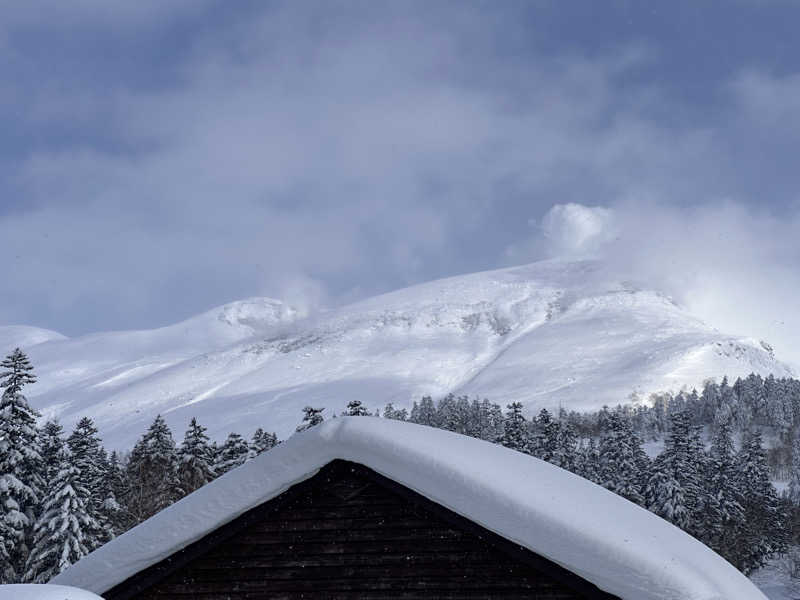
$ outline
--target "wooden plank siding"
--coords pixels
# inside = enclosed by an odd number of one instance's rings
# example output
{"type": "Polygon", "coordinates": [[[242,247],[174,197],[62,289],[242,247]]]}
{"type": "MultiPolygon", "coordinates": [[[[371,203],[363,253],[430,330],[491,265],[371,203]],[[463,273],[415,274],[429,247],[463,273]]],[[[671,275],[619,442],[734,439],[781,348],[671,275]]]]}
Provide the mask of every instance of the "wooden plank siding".
{"type": "Polygon", "coordinates": [[[109,600],[155,600],[191,598],[200,600],[311,599],[333,598],[342,599],[434,598],[461,599],[483,598],[494,599],[529,598],[556,600],[583,598],[613,599],[588,582],[524,548],[494,534],[361,465],[335,460],[308,480],[228,524],[203,539],[103,594],[109,600]]]}

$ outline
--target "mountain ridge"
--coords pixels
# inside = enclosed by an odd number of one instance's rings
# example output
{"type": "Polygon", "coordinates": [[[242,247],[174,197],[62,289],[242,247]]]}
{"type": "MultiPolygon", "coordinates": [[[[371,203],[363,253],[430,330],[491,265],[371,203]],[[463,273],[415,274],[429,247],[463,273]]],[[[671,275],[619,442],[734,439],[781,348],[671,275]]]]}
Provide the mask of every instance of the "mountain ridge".
{"type": "Polygon", "coordinates": [[[27,348],[40,379],[27,392],[33,404],[48,417],[59,417],[67,427],[83,414],[93,417],[110,447],[129,448],[158,412],[164,415],[179,438],[191,416],[196,416],[218,440],[233,430],[248,436],[258,425],[288,436],[300,418],[302,405],[325,405],[328,414],[342,409],[350,399],[359,399],[374,410],[390,402],[405,407],[425,393],[437,397],[450,392],[485,397],[501,405],[521,400],[531,412],[542,407],[587,410],[658,392],[700,385],[705,378],[756,373],[790,377],[792,370],[777,360],[767,343],[719,332],[691,315],[663,293],[607,278],[602,264],[592,261],[549,261],[446,278],[405,288],[308,316],[276,299],[252,298],[223,305],[174,325],[149,331],[98,333],[71,339],[45,336],[27,348]]]}

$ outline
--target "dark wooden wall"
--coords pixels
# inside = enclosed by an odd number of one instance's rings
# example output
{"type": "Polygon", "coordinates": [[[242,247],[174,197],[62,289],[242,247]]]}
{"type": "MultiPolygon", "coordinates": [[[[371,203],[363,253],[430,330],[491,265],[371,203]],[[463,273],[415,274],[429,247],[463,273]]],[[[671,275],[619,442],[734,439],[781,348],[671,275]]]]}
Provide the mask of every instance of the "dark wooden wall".
{"type": "Polygon", "coordinates": [[[170,573],[167,564],[149,573],[149,580],[130,581],[107,594],[107,598],[225,600],[322,598],[355,599],[419,598],[566,599],[594,597],[611,598],[575,577],[579,587],[588,585],[589,594],[572,590],[562,580],[574,576],[531,553],[533,564],[522,554],[514,556],[497,547],[478,527],[461,528],[446,518],[448,511],[423,499],[415,503],[413,491],[407,494],[367,475],[364,468],[341,461],[338,467],[316,476],[316,484],[305,483],[301,492],[285,497],[271,509],[268,505],[230,536],[206,549],[195,547],[192,558],[185,557],[182,566],[170,573]]]}

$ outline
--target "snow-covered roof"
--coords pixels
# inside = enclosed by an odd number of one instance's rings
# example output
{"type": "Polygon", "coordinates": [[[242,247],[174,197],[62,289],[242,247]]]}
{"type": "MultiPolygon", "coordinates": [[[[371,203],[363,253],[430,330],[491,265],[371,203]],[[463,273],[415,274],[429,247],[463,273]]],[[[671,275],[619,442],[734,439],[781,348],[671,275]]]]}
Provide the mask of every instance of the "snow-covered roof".
{"type": "Polygon", "coordinates": [[[89,592],[75,588],[60,585],[30,584],[12,584],[10,585],[0,585],[0,600],[103,600],[98,596],[89,592]]]}
{"type": "Polygon", "coordinates": [[[644,509],[588,481],[542,461],[495,444],[428,427],[373,417],[344,417],[324,423],[294,437],[209,484],[87,556],[54,579],[53,583],[75,585],[101,594],[131,576],[169,556],[235,518],[310,477],[333,459],[344,459],[364,465],[500,535],[519,544],[573,572],[606,591],[626,600],[765,600],[765,596],[734,567],[694,538],[644,509]]]}

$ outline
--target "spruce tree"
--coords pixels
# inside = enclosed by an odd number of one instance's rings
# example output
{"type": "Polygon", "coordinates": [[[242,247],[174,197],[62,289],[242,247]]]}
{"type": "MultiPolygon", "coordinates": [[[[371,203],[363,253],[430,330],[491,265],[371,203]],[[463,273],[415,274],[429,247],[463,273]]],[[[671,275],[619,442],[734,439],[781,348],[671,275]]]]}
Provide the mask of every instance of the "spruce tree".
{"type": "Polygon", "coordinates": [[[744,513],[744,520],[737,537],[738,550],[735,565],[746,574],[764,565],[769,557],[786,549],[787,541],[787,533],[785,529],[787,518],[775,490],[770,481],[765,452],[762,446],[760,430],[752,430],[746,434],[737,458],[739,488],[742,494],[742,505],[744,513]]]}
{"type": "Polygon", "coordinates": [[[45,484],[49,486],[49,483],[58,472],[60,468],[60,456],[64,447],[63,428],[58,421],[51,420],[46,422],[40,432],[41,450],[44,478],[45,484]]]}
{"type": "Polygon", "coordinates": [[[231,432],[219,452],[214,465],[214,469],[217,474],[221,475],[245,463],[249,453],[248,443],[239,434],[231,432]]]}
{"type": "Polygon", "coordinates": [[[642,471],[644,452],[641,447],[641,441],[633,431],[629,419],[614,411],[608,418],[608,429],[599,442],[598,456],[599,460],[597,476],[601,485],[635,503],[644,504],[644,495],[642,485],[644,477],[642,471]]]}
{"type": "Polygon", "coordinates": [[[578,437],[574,427],[567,418],[563,410],[560,415],[555,432],[555,441],[553,455],[551,461],[553,464],[571,472],[576,472],[578,460],[578,437]]]}
{"type": "Polygon", "coordinates": [[[598,449],[594,439],[589,438],[588,442],[578,450],[576,469],[575,473],[582,477],[599,485],[603,485],[603,481],[600,474],[600,458],[598,449]]]}
{"type": "Polygon", "coordinates": [[[309,406],[303,408],[304,416],[301,424],[296,429],[297,432],[302,432],[323,422],[324,418],[322,415],[324,408],[316,408],[309,406]]]}
{"type": "Polygon", "coordinates": [[[396,409],[392,403],[388,403],[385,407],[383,413],[383,417],[389,419],[405,421],[410,419],[408,417],[408,412],[405,408],[401,409],[396,409]]]}
{"type": "Polygon", "coordinates": [[[671,414],[671,430],[667,438],[664,451],[653,462],[652,473],[648,480],[645,492],[645,504],[651,511],[689,532],[695,520],[699,497],[701,493],[700,475],[697,469],[697,458],[693,453],[697,446],[692,439],[695,434],[690,427],[687,413],[682,411],[671,414]]]}
{"type": "Polygon", "coordinates": [[[797,506],[800,505],[800,427],[798,427],[792,439],[791,454],[791,460],[790,479],[788,489],[788,496],[792,503],[797,506]]]}
{"type": "Polygon", "coordinates": [[[114,491],[113,483],[115,475],[112,471],[113,467],[109,455],[101,445],[98,455],[99,475],[96,487],[99,503],[96,507],[96,519],[100,525],[101,529],[98,539],[101,545],[111,540],[124,531],[116,525],[120,520],[119,513],[124,510],[114,491]]]}
{"type": "Polygon", "coordinates": [[[214,469],[215,455],[209,443],[209,439],[206,433],[206,428],[198,424],[197,420],[193,417],[186,432],[179,453],[179,477],[184,493],[189,494],[216,478],[216,473],[214,469]]]}
{"type": "Polygon", "coordinates": [[[720,421],[717,425],[709,453],[709,458],[706,466],[705,483],[715,502],[703,515],[704,541],[719,554],[734,564],[738,553],[737,544],[739,532],[744,523],[743,499],[740,491],[735,452],[730,426],[727,421],[720,421]]]}
{"type": "Polygon", "coordinates": [[[522,413],[522,404],[518,402],[513,402],[507,406],[507,411],[504,423],[504,428],[503,433],[500,439],[500,444],[506,447],[522,452],[528,452],[530,444],[530,439],[527,422],[522,413]]]}
{"type": "Polygon", "coordinates": [[[409,420],[414,423],[435,427],[437,426],[437,414],[435,406],[431,397],[429,396],[423,396],[418,404],[415,402],[413,406],[409,420]]]}
{"type": "Polygon", "coordinates": [[[343,416],[369,416],[369,411],[365,408],[360,400],[351,400],[347,405],[347,409],[343,416]]]}
{"type": "Polygon", "coordinates": [[[60,468],[51,482],[43,503],[41,515],[35,524],[33,544],[26,563],[25,580],[34,583],[45,583],[90,552],[93,544],[91,532],[98,529],[99,525],[91,516],[85,499],[89,497],[89,491],[83,487],[80,470],[71,462],[68,448],[62,448],[59,456],[60,468]]]}
{"type": "Polygon", "coordinates": [[[18,580],[24,568],[37,509],[45,486],[39,434],[36,426],[37,412],[31,408],[22,392],[24,386],[36,382],[32,367],[26,355],[18,347],[0,363],[0,387],[3,391],[0,401],[0,566],[0,583],[12,583],[18,580]]]}
{"type": "Polygon", "coordinates": [[[274,433],[265,432],[262,428],[258,428],[255,432],[250,443],[248,459],[249,459],[259,455],[276,446],[278,442],[276,434],[274,433]]]}
{"type": "Polygon", "coordinates": [[[178,476],[178,458],[172,434],[163,418],[159,414],[148,430],[134,446],[127,464],[127,471],[130,487],[127,504],[128,509],[138,522],[148,518],[174,502],[181,497],[182,493],[178,476]]]}
{"type": "Polygon", "coordinates": [[[117,536],[126,531],[136,524],[137,520],[128,508],[128,500],[131,494],[131,486],[126,469],[115,450],[109,456],[104,487],[113,497],[117,503],[118,510],[114,511],[112,515],[112,522],[113,530],[117,536]]]}
{"type": "Polygon", "coordinates": [[[105,508],[107,494],[104,488],[105,470],[107,463],[107,458],[98,435],[98,431],[90,417],[84,417],[79,420],[75,428],[66,441],[70,451],[71,460],[82,476],[82,489],[88,491],[89,496],[84,499],[90,515],[100,528],[88,538],[91,550],[114,537],[113,527],[109,521],[105,508]]]}
{"type": "Polygon", "coordinates": [[[435,422],[437,427],[450,431],[463,434],[468,434],[469,428],[469,418],[470,408],[468,398],[464,396],[458,397],[451,393],[442,398],[438,405],[435,422]]]}
{"type": "Polygon", "coordinates": [[[534,420],[536,431],[531,440],[530,447],[530,453],[541,459],[552,463],[557,462],[553,459],[560,451],[559,446],[562,434],[560,425],[552,416],[548,410],[543,408],[534,420]]]}

